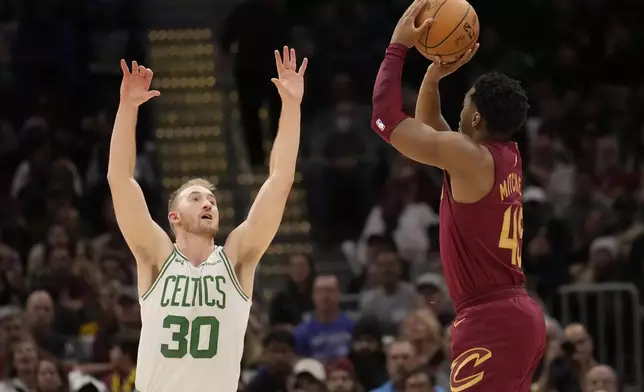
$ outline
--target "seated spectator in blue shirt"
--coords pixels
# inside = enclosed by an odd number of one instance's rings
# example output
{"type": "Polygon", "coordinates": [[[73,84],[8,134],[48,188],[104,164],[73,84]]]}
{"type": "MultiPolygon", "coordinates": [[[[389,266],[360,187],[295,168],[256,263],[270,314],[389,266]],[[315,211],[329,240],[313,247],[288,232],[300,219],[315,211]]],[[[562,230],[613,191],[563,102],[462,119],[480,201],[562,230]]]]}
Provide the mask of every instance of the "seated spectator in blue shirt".
{"type": "Polygon", "coordinates": [[[305,316],[294,332],[296,343],[296,351],[300,356],[314,358],[324,363],[343,358],[348,355],[354,327],[354,323],[349,316],[340,310],[340,298],[341,294],[337,278],[333,275],[317,276],[314,282],[313,293],[314,311],[310,314],[305,316]]]}
{"type": "Polygon", "coordinates": [[[445,390],[439,386],[436,385],[434,375],[424,367],[419,367],[405,375],[398,386],[397,390],[404,392],[445,392],[445,390]]]}
{"type": "Polygon", "coordinates": [[[403,340],[397,340],[389,344],[386,354],[387,358],[387,372],[390,380],[379,387],[370,392],[394,392],[395,386],[402,381],[405,375],[417,368],[419,362],[415,348],[410,341],[403,340]]]}

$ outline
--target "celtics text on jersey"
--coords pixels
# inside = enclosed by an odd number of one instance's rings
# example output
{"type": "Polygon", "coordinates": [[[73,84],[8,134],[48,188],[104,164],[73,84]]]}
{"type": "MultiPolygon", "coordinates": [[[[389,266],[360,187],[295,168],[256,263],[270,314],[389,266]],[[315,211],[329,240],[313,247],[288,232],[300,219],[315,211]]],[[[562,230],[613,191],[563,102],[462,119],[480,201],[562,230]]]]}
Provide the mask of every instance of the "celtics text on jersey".
{"type": "Polygon", "coordinates": [[[140,298],[142,326],[137,365],[136,389],[140,392],[167,392],[180,390],[187,392],[209,390],[215,387],[220,392],[233,392],[237,390],[244,339],[251,305],[251,301],[241,288],[232,264],[221,247],[216,247],[214,252],[198,266],[194,266],[176,247],[163,265],[157,278],[147,292],[140,298]]]}

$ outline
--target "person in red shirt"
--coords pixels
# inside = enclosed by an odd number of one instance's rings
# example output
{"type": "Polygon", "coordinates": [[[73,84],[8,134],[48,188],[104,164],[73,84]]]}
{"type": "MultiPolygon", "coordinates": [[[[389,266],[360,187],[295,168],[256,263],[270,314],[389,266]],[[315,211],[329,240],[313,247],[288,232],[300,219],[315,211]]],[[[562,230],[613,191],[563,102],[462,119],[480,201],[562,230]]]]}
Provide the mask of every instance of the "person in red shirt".
{"type": "Polygon", "coordinates": [[[439,223],[440,249],[447,289],[458,313],[451,330],[452,340],[451,392],[465,391],[526,392],[530,390],[531,377],[543,354],[546,342],[545,319],[539,306],[524,289],[521,252],[523,231],[522,162],[519,150],[511,138],[526,120],[528,107],[527,97],[519,82],[495,71],[481,76],[465,96],[458,132],[453,132],[440,114],[438,81],[471,59],[479,45],[466,51],[457,63],[445,64],[438,57],[429,68],[421,88],[415,118],[408,117],[402,110],[402,93],[401,80],[403,65],[407,51],[430,26],[431,20],[418,27],[414,25],[415,18],[425,6],[425,0],[416,0],[405,13],[396,27],[374,86],[372,128],[386,141],[404,155],[418,162],[438,167],[444,171],[439,223]]]}

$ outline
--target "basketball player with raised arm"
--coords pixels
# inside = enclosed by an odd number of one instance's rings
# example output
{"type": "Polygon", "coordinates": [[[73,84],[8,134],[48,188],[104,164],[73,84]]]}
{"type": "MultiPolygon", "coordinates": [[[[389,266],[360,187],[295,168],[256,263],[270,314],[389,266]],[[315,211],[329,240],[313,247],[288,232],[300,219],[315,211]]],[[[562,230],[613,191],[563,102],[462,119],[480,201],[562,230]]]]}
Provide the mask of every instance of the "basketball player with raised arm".
{"type": "Polygon", "coordinates": [[[546,345],[545,322],[541,308],[528,295],[524,287],[525,278],[521,269],[522,223],[522,161],[516,144],[509,139],[525,123],[528,107],[527,97],[519,82],[499,73],[489,73],[480,77],[464,98],[458,132],[452,132],[440,113],[438,85],[440,79],[457,69],[471,58],[478,46],[469,51],[455,64],[441,64],[440,57],[429,67],[420,89],[415,118],[409,117],[402,112],[401,76],[406,53],[424,31],[423,27],[415,27],[414,20],[425,4],[423,0],[416,0],[398,22],[378,74],[374,89],[372,128],[386,141],[404,155],[416,161],[440,168],[444,171],[439,227],[441,257],[449,293],[457,312],[451,331],[452,340],[451,391],[498,392],[529,392],[531,377],[541,358],[546,345]]]}
{"type": "Polygon", "coordinates": [[[108,175],[117,221],[126,242],[136,258],[141,309],[142,325],[137,365],[136,388],[139,392],[199,392],[208,391],[233,392],[237,390],[244,339],[251,303],[256,266],[277,232],[294,178],[300,137],[300,108],[304,87],[303,79],[308,61],[304,59],[298,71],[295,51],[284,46],[283,55],[275,51],[278,78],[272,80],[281,96],[282,106],[279,127],[270,159],[268,178],[261,188],[245,221],[230,233],[223,246],[215,245],[214,239],[218,229],[219,213],[213,186],[205,180],[193,179],[184,184],[170,197],[168,218],[176,238],[176,243],[151,219],[142,191],[134,178],[135,158],[135,131],[138,107],[161,93],[149,90],[153,75],[152,71],[134,62],[130,71],[125,62],[120,62],[123,73],[120,107],[117,113],[110,148],[108,175]]]}

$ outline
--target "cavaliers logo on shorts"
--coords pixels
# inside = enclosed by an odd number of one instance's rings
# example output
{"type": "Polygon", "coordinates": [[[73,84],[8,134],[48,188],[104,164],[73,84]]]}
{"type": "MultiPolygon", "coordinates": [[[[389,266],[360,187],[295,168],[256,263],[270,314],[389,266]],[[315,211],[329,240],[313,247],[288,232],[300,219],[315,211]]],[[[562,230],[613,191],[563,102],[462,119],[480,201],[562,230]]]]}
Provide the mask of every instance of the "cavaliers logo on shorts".
{"type": "Polygon", "coordinates": [[[483,380],[485,372],[482,365],[492,357],[492,351],[480,347],[467,350],[453,360],[451,365],[450,386],[451,392],[458,392],[463,391],[479,383],[483,380]]]}

